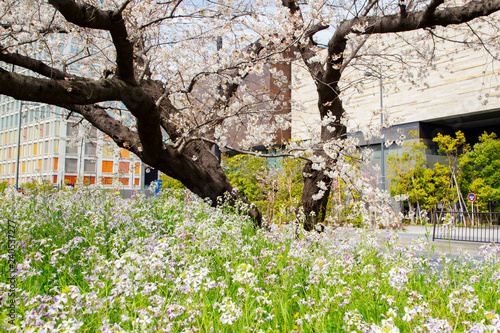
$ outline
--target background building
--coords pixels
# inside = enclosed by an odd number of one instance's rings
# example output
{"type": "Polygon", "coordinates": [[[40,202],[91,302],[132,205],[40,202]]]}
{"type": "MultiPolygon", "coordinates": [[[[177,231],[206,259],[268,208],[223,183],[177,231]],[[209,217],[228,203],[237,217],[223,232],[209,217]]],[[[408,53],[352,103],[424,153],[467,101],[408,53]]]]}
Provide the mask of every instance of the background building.
{"type": "MultiPolygon", "coordinates": [[[[395,74],[397,65],[371,63],[371,70],[361,66],[344,75],[344,79],[351,84],[346,84],[343,94],[344,107],[349,117],[348,128],[350,134],[359,137],[361,146],[374,149],[373,162],[380,165],[381,157],[381,149],[380,138],[376,137],[366,141],[359,129],[369,125],[381,126],[380,105],[382,99],[385,121],[393,121],[392,125],[383,130],[385,140],[398,140],[403,133],[406,140],[423,140],[428,149],[426,153],[427,165],[431,167],[443,158],[437,153],[437,146],[432,140],[438,133],[453,135],[460,129],[464,133],[469,143],[474,144],[483,131],[500,133],[500,61],[496,60],[484,49],[471,47],[458,50],[456,44],[442,40],[436,49],[434,67],[427,70],[420,68],[407,68],[406,80],[395,74]],[[417,136],[412,138],[409,131],[416,131],[417,136]],[[383,94],[379,95],[381,86],[383,94]]],[[[318,98],[315,85],[301,62],[293,62],[292,70],[292,138],[307,140],[320,133],[320,121],[317,105],[318,98]]],[[[395,53],[409,46],[402,41],[396,41],[390,36],[381,36],[379,42],[385,41],[385,45],[395,45],[395,53]]],[[[387,175],[387,156],[403,148],[393,143],[384,149],[385,175],[387,175]]],[[[454,35],[452,39],[460,39],[454,35]]]]}
{"type": "Polygon", "coordinates": [[[0,181],[4,181],[14,185],[16,181],[16,163],[19,158],[18,181],[19,185],[35,180],[39,182],[46,181],[59,186],[63,184],[74,184],[78,181],[88,184],[102,183],[107,187],[125,189],[140,189],[150,184],[145,182],[149,169],[137,157],[126,150],[119,147],[109,138],[90,125],[80,122],[80,118],[66,117],[66,111],[58,107],[19,101],[0,95],[0,181]],[[20,136],[19,134],[19,116],[22,112],[20,136]],[[18,156],[18,145],[20,148],[18,156]]]}

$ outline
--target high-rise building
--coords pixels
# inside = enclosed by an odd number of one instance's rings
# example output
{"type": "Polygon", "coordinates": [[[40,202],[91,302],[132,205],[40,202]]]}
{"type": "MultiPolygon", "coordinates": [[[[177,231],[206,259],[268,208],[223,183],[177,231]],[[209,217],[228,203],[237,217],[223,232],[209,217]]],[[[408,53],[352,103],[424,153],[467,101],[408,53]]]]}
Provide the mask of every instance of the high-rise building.
{"type": "Polygon", "coordinates": [[[140,189],[146,185],[144,180],[147,167],[143,165],[139,158],[125,149],[117,147],[113,141],[95,128],[74,117],[67,117],[67,112],[59,107],[15,100],[9,97],[0,95],[0,181],[16,184],[16,178],[19,185],[35,180],[39,182],[46,181],[59,186],[63,184],[74,184],[80,181],[87,184],[103,183],[106,187],[124,189],[140,189]],[[21,125],[18,118],[21,113],[21,125]]]}

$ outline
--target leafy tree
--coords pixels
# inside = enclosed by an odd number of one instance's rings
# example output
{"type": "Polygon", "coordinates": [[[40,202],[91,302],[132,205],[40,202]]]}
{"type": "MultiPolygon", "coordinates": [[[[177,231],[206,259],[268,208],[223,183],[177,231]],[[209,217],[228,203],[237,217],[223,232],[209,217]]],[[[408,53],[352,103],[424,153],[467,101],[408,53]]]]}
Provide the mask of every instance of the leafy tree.
{"type": "MultiPolygon", "coordinates": [[[[500,11],[500,2],[491,0],[445,5],[444,0],[408,1],[324,1],[302,2],[290,0],[264,2],[244,1],[204,1],[198,2],[139,0],[108,1],[40,0],[7,0],[0,2],[0,93],[21,100],[40,102],[62,107],[83,118],[110,137],[119,146],[131,151],[147,164],[180,181],[194,193],[213,202],[225,193],[235,193],[217,160],[210,150],[215,143],[222,147],[243,150],[257,144],[272,145],[278,130],[289,126],[287,116],[280,115],[287,107],[280,89],[289,86],[285,73],[271,66],[266,72],[264,64],[277,64],[297,58],[302,59],[316,85],[321,126],[320,142],[312,142],[313,156],[303,169],[305,177],[301,203],[307,216],[305,228],[309,230],[324,217],[332,182],[336,177],[335,165],[345,171],[343,155],[350,152],[353,143],[347,140],[347,148],[343,148],[346,129],[341,120],[346,113],[342,104],[341,87],[344,70],[355,60],[363,61],[359,53],[371,35],[419,31],[414,41],[419,43],[427,37],[438,38],[434,30],[438,27],[452,27],[500,11]],[[271,89],[253,89],[248,80],[260,81],[267,72],[278,92],[271,89]],[[321,57],[323,50],[316,35],[329,33],[326,60],[321,57]],[[75,41],[76,51],[60,52],[67,41],[75,41]],[[244,139],[232,144],[235,127],[241,129],[244,139]],[[124,117],[124,111],[130,112],[130,118],[124,117]]],[[[373,55],[388,59],[384,52],[366,49],[364,63],[373,64],[373,55]]],[[[261,214],[253,209],[250,214],[258,222],[261,214]]],[[[299,155],[297,147],[290,147],[289,155],[299,155]]],[[[481,45],[490,43],[479,35],[481,45]]],[[[302,146],[306,154],[310,149],[302,146]]],[[[467,45],[475,41],[465,40],[467,45]]]]}
{"type": "MultiPolygon", "coordinates": [[[[477,203],[480,210],[487,211],[493,208],[488,206],[490,202],[500,202],[500,142],[495,133],[488,134],[486,131],[479,138],[479,142],[474,145],[473,149],[460,157],[460,164],[463,168],[462,187],[463,194],[466,195],[471,192],[475,193],[477,197],[475,204],[477,203]]],[[[497,205],[494,209],[499,210],[497,205]]]]}
{"type": "Polygon", "coordinates": [[[404,197],[407,196],[408,207],[419,216],[421,209],[428,210],[434,207],[439,203],[446,202],[445,194],[445,190],[449,185],[449,169],[447,166],[437,163],[433,169],[426,166],[425,152],[427,148],[422,139],[415,139],[417,132],[409,132],[413,136],[413,140],[406,142],[401,153],[393,153],[388,157],[389,173],[388,177],[391,179],[390,188],[391,195],[404,197]]]}
{"type": "Polygon", "coordinates": [[[444,154],[447,162],[446,166],[441,165],[438,161],[435,166],[435,170],[439,170],[442,183],[447,182],[447,186],[444,184],[440,187],[443,192],[443,203],[448,203],[451,209],[453,209],[452,204],[459,202],[459,206],[463,207],[464,200],[461,196],[459,185],[462,177],[461,166],[459,162],[460,155],[470,151],[470,145],[466,143],[466,139],[464,133],[460,131],[456,131],[455,137],[448,135],[443,135],[440,133],[432,140],[438,144],[438,152],[444,154]],[[446,167],[448,171],[446,172],[446,167]]]}
{"type": "Polygon", "coordinates": [[[230,182],[234,186],[262,211],[264,211],[266,203],[265,202],[267,197],[264,184],[260,181],[261,177],[258,176],[268,171],[267,159],[261,157],[241,155],[234,155],[236,156],[225,158],[223,160],[224,168],[230,182]]]}
{"type": "Polygon", "coordinates": [[[278,171],[278,190],[275,208],[280,216],[290,218],[289,216],[298,204],[302,193],[303,185],[303,178],[301,173],[302,167],[302,161],[295,159],[283,159],[280,164],[278,171]]]}
{"type": "Polygon", "coordinates": [[[0,193],[2,193],[8,186],[10,184],[4,181],[2,182],[0,182],[0,193]]]}
{"type": "Polygon", "coordinates": [[[223,162],[226,173],[232,185],[240,191],[265,214],[269,222],[274,218],[291,218],[292,208],[298,205],[302,189],[301,162],[295,159],[278,159],[272,164],[269,159],[261,157],[244,155],[238,155],[231,157],[224,157],[223,162]]]}
{"type": "Polygon", "coordinates": [[[426,160],[424,154],[427,148],[424,144],[422,139],[415,139],[416,133],[412,131],[409,134],[413,136],[413,140],[406,142],[401,153],[393,152],[388,158],[389,173],[388,178],[391,180],[390,185],[390,193],[394,196],[408,196],[408,201],[411,206],[417,204],[417,213],[422,206],[427,209],[429,199],[428,194],[433,182],[428,182],[432,177],[432,171],[429,173],[428,169],[424,167],[426,160]]]}
{"type": "MultiPolygon", "coordinates": [[[[439,134],[432,140],[438,144],[438,151],[446,157],[447,164],[442,164],[438,162],[431,168],[426,167],[426,161],[424,153],[427,148],[422,140],[418,141],[410,141],[404,144],[403,152],[399,154],[395,153],[391,154],[388,159],[389,169],[391,182],[390,187],[391,195],[407,196],[408,206],[416,206],[416,211],[418,215],[421,209],[427,210],[441,204],[444,206],[450,206],[458,201],[457,187],[462,179],[461,162],[458,164],[458,158],[462,161],[463,157],[460,157],[463,151],[468,151],[469,147],[462,132],[458,131],[454,137],[447,135],[439,134]],[[456,178],[458,183],[454,182],[456,178]]],[[[417,133],[409,133],[415,135],[417,133]]]]}
{"type": "Polygon", "coordinates": [[[184,189],[185,187],[181,182],[173,178],[163,174],[163,175],[160,176],[160,180],[162,180],[162,183],[161,188],[164,189],[171,188],[169,189],[177,190],[184,189]]]}

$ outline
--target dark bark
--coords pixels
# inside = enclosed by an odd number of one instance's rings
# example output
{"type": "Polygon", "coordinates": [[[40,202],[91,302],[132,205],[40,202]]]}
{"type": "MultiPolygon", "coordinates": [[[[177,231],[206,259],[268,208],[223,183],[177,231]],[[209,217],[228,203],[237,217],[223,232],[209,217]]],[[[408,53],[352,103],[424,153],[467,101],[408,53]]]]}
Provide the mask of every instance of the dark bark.
{"type": "Polygon", "coordinates": [[[328,201],[332,180],[324,174],[324,170],[312,170],[312,162],[307,162],[303,169],[304,181],[304,186],[301,198],[301,206],[305,214],[304,230],[311,231],[316,225],[320,224],[325,220],[328,201]],[[313,200],[313,195],[317,194],[320,190],[317,185],[321,180],[326,184],[327,188],[322,198],[318,200],[313,200]]]}
{"type": "MultiPolygon", "coordinates": [[[[168,100],[168,95],[161,83],[136,77],[134,46],[128,35],[122,12],[127,3],[117,10],[103,10],[82,1],[62,0],[47,1],[62,14],[67,21],[81,27],[109,31],[116,51],[116,69],[113,77],[96,80],[75,76],[24,55],[9,52],[0,46],[0,61],[29,69],[45,78],[38,78],[12,73],[0,67],[0,93],[22,100],[42,102],[67,108],[80,114],[96,127],[111,137],[118,145],[131,151],[149,165],[182,182],[196,194],[217,204],[217,197],[233,190],[216,158],[202,141],[182,141],[181,131],[169,120],[179,112],[168,100]],[[136,119],[137,131],[132,130],[109,115],[97,102],[121,101],[136,119]],[[181,142],[180,146],[164,145],[161,131],[162,127],[172,140],[181,142]]],[[[500,0],[473,1],[457,7],[438,8],[444,0],[431,0],[426,8],[420,11],[411,12],[402,7],[400,15],[367,16],[377,1],[373,0],[368,2],[358,17],[340,23],[328,44],[328,57],[325,65],[313,60],[316,53],[313,37],[315,33],[328,27],[324,25],[311,26],[306,32],[307,43],[299,46],[300,53],[316,83],[318,95],[318,108],[321,118],[333,116],[332,121],[322,127],[321,138],[323,142],[344,136],[346,128],[339,122],[345,110],[340,99],[339,82],[345,65],[344,61],[347,42],[346,36],[351,33],[361,35],[400,32],[464,23],[478,17],[489,15],[500,10],[500,0]],[[362,25],[366,26],[366,30],[359,31],[352,28],[362,25]],[[330,132],[326,127],[334,127],[336,131],[330,132]]],[[[304,169],[306,176],[301,204],[307,216],[306,229],[312,229],[315,224],[324,220],[325,210],[332,181],[325,175],[323,170],[313,170],[310,162],[304,169]],[[322,199],[314,201],[311,196],[319,192],[318,181],[323,181],[328,188],[322,199]]],[[[295,0],[283,0],[282,5],[290,9],[290,14],[300,17],[300,7],[295,0]]],[[[227,102],[238,89],[236,85],[221,91],[227,102]]],[[[253,209],[250,214],[260,225],[260,213],[253,209]]],[[[248,49],[256,51],[261,47],[256,43],[248,49]]],[[[237,199],[239,194],[232,194],[231,200],[237,199]]],[[[335,161],[329,160],[327,164],[334,165],[335,161]]]]}
{"type": "MultiPolygon", "coordinates": [[[[109,31],[116,50],[116,72],[113,77],[97,80],[76,76],[52,67],[41,61],[26,56],[0,49],[0,61],[29,69],[42,77],[28,76],[8,71],[0,67],[0,93],[21,100],[40,102],[59,106],[81,115],[98,129],[112,138],[117,145],[132,152],[148,165],[180,181],[194,193],[203,198],[210,200],[213,206],[218,205],[218,198],[228,193],[232,205],[237,200],[249,202],[238,193],[233,193],[232,188],[218,160],[202,141],[193,141],[180,147],[163,144],[162,127],[173,141],[181,138],[181,132],[170,121],[171,117],[179,112],[171,102],[161,82],[145,79],[139,84],[135,77],[133,46],[129,39],[120,11],[103,11],[96,7],[84,3],[67,0],[50,0],[49,3],[59,10],[66,20],[82,27],[109,31]],[[137,130],[133,130],[108,114],[107,109],[97,103],[110,101],[121,101],[135,118],[137,130]]],[[[257,226],[261,226],[261,214],[255,207],[248,212],[257,226]]]]}
{"type": "MultiPolygon", "coordinates": [[[[347,42],[347,35],[351,33],[362,35],[402,32],[434,27],[439,25],[444,27],[468,22],[478,17],[490,15],[500,10],[500,0],[480,1],[473,1],[457,7],[448,7],[438,11],[438,7],[445,2],[441,0],[431,0],[427,7],[421,11],[409,12],[405,8],[401,8],[400,15],[368,16],[369,12],[377,1],[370,1],[359,17],[341,22],[328,44],[328,57],[324,66],[316,62],[310,62],[313,53],[311,49],[314,43],[310,40],[309,45],[299,49],[303,59],[310,72],[316,84],[318,96],[318,109],[322,120],[329,115],[334,117],[332,122],[322,126],[321,131],[322,143],[345,135],[347,129],[339,122],[345,111],[339,97],[340,93],[339,84],[343,70],[346,65],[344,61],[347,42]],[[357,31],[352,28],[362,23],[366,23],[366,31],[357,31]],[[333,127],[337,130],[331,133],[326,127],[333,127]]],[[[325,211],[328,201],[328,194],[330,190],[332,181],[326,176],[322,170],[312,170],[311,163],[307,163],[304,168],[304,186],[300,205],[306,215],[305,230],[312,230],[315,224],[323,222],[325,217],[325,211]],[[319,181],[323,181],[327,186],[327,192],[321,200],[314,201],[311,196],[318,193],[320,189],[317,185],[319,181]]],[[[282,4],[290,9],[293,14],[300,10],[293,1],[283,0],[282,4]]],[[[336,161],[329,160],[326,164],[333,166],[336,161]]],[[[353,52],[358,52],[360,48],[355,48],[353,52]]]]}

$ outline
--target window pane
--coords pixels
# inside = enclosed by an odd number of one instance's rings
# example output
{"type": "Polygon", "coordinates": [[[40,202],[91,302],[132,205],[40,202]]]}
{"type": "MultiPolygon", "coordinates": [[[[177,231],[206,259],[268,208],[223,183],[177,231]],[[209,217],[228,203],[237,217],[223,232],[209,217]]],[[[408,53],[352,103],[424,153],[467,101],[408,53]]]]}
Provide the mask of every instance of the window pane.
{"type": "Polygon", "coordinates": [[[113,148],[105,144],[104,146],[103,144],[103,157],[113,157],[113,148]]]}
{"type": "Polygon", "coordinates": [[[78,134],[78,128],[76,125],[76,123],[69,123],[68,121],[66,131],[66,136],[69,137],[76,137],[78,134]]]}
{"type": "Polygon", "coordinates": [[[129,171],[129,162],[120,162],[119,165],[119,173],[128,173],[129,171]]]}
{"type": "Polygon", "coordinates": [[[94,143],[88,142],[86,143],[85,144],[85,156],[95,156],[96,154],[96,145],[94,143]]]}
{"type": "Polygon", "coordinates": [[[77,155],[78,153],[78,147],[76,146],[70,145],[72,146],[68,145],[66,147],[66,154],[71,155],[77,155]]]}
{"type": "Polygon", "coordinates": [[[77,172],[77,170],[78,160],[76,159],[66,158],[65,161],[65,171],[68,172],[77,172]]]}
{"type": "Polygon", "coordinates": [[[95,173],[96,171],[96,162],[91,160],[85,160],[84,163],[84,172],[89,173],[95,173]]]}

